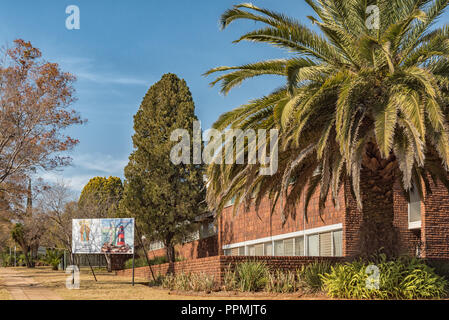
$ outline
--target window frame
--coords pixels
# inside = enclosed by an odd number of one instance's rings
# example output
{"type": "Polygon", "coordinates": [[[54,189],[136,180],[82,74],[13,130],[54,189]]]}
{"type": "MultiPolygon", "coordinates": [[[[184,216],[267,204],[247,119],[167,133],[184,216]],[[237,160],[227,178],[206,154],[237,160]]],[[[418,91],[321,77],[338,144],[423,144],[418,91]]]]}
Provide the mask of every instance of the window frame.
{"type": "MultiPolygon", "coordinates": [[[[410,193],[411,191],[409,189],[409,199],[407,203],[408,211],[408,229],[411,230],[421,229],[422,225],[422,206],[423,200],[420,196],[419,206],[420,210],[419,214],[420,216],[420,220],[418,221],[411,221],[411,197],[410,193]]],[[[418,195],[419,197],[419,193],[418,191],[418,195]]],[[[415,184],[415,182],[412,183],[415,184]]]]}

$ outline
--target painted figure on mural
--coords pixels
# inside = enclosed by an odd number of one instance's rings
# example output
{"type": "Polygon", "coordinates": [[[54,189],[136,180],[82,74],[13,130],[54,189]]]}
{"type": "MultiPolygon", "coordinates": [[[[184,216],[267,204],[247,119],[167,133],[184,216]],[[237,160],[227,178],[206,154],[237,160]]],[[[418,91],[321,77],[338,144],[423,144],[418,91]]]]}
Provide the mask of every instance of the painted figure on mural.
{"type": "Polygon", "coordinates": [[[117,246],[124,246],[125,244],[125,236],[124,227],[122,226],[119,227],[118,235],[117,246]]]}
{"type": "Polygon", "coordinates": [[[91,230],[88,222],[84,220],[83,219],[80,223],[80,233],[81,237],[80,237],[82,242],[88,242],[90,237],[90,230],[91,230]]]}

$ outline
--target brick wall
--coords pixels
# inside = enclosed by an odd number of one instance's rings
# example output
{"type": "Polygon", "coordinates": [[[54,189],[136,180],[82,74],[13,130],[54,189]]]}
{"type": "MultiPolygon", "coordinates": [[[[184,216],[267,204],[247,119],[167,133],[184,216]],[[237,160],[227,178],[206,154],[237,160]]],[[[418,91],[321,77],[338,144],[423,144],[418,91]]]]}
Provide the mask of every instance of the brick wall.
{"type": "MultiPolygon", "coordinates": [[[[394,224],[398,231],[398,238],[400,251],[399,254],[405,254],[413,256],[416,255],[416,249],[420,242],[421,238],[421,230],[409,230],[408,213],[408,200],[404,194],[403,189],[402,191],[401,181],[396,181],[394,185],[394,224]]],[[[423,213],[425,209],[423,203],[421,207],[421,212],[423,213]]]]}
{"type": "MultiPolygon", "coordinates": [[[[253,206],[247,213],[242,209],[238,214],[234,215],[232,206],[224,209],[218,221],[219,230],[217,236],[189,243],[176,247],[177,255],[185,259],[193,259],[223,255],[222,245],[235,243],[278,235],[312,228],[341,223],[343,224],[343,255],[348,257],[360,254],[362,216],[351,193],[350,186],[347,182],[339,194],[340,204],[340,209],[334,208],[332,201],[328,200],[322,218],[318,212],[318,204],[319,198],[318,191],[313,197],[309,205],[308,218],[304,226],[303,217],[303,209],[304,205],[302,201],[297,205],[295,216],[289,216],[284,226],[282,223],[279,203],[272,216],[270,212],[271,205],[269,199],[262,200],[258,213],[253,206]]],[[[391,205],[394,211],[393,222],[393,232],[397,239],[399,254],[415,255],[417,247],[422,240],[423,248],[422,257],[449,258],[449,195],[443,184],[432,185],[433,193],[425,196],[421,207],[422,217],[422,230],[408,230],[408,201],[402,190],[400,181],[396,181],[392,188],[391,205]]],[[[367,207],[370,211],[390,210],[390,206],[381,206],[376,199],[376,194],[370,189],[364,188],[364,181],[362,178],[361,185],[363,199],[371,198],[370,202],[367,207]]],[[[165,248],[148,253],[150,258],[165,255],[165,248]]],[[[379,183],[380,193],[389,191],[379,183]]]]}
{"type": "MultiPolygon", "coordinates": [[[[176,256],[182,259],[194,259],[214,256],[218,255],[218,236],[213,236],[207,238],[194,241],[181,245],[175,245],[175,252],[176,256]]],[[[156,250],[150,251],[149,250],[148,254],[149,260],[155,257],[164,256],[167,254],[165,248],[156,250]]]]}
{"type": "Polygon", "coordinates": [[[432,194],[427,194],[424,199],[425,213],[422,212],[422,237],[424,246],[423,251],[423,256],[427,258],[449,258],[449,195],[447,189],[440,182],[436,185],[432,184],[432,194]]]}
{"type": "MultiPolygon", "coordinates": [[[[234,215],[232,206],[225,208],[219,218],[219,238],[222,245],[236,243],[303,230],[304,228],[309,229],[341,223],[343,222],[345,208],[344,193],[342,189],[339,195],[340,208],[336,209],[333,204],[330,197],[326,202],[326,207],[320,218],[318,207],[319,199],[319,190],[314,194],[309,204],[308,211],[308,218],[305,223],[303,214],[304,206],[302,198],[296,207],[296,212],[293,216],[289,216],[284,225],[282,222],[279,200],[273,215],[271,215],[271,201],[267,198],[262,200],[257,213],[253,205],[247,213],[243,207],[237,215],[234,215]]],[[[222,249],[219,254],[223,254],[222,249]]]]}
{"type": "Polygon", "coordinates": [[[115,255],[111,255],[111,264],[112,270],[120,270],[124,268],[125,263],[127,260],[132,258],[132,255],[124,254],[113,254],[115,255]]]}
{"type": "MultiPolygon", "coordinates": [[[[169,273],[203,273],[211,275],[220,283],[222,283],[224,275],[229,268],[234,269],[236,264],[247,261],[260,261],[265,262],[270,270],[274,270],[295,271],[304,265],[319,261],[329,261],[333,263],[345,261],[345,258],[327,257],[263,257],[227,256],[216,256],[205,258],[177,262],[170,264],[169,263],[153,266],[152,269],[155,276],[160,275],[165,275],[169,273]]],[[[150,268],[147,267],[135,268],[135,277],[152,279],[150,268]]],[[[124,276],[132,276],[132,269],[117,271],[117,275],[124,276]]]]}
{"type": "MultiPolygon", "coordinates": [[[[214,256],[205,258],[181,261],[173,263],[167,263],[158,265],[150,266],[155,276],[161,275],[165,275],[169,273],[205,273],[213,276],[217,279],[222,279],[221,261],[220,256],[214,256]]],[[[135,269],[135,276],[138,277],[150,279],[152,278],[150,268],[148,267],[141,267],[135,269]]],[[[117,275],[124,276],[132,276],[132,269],[117,271],[117,275]]]]}

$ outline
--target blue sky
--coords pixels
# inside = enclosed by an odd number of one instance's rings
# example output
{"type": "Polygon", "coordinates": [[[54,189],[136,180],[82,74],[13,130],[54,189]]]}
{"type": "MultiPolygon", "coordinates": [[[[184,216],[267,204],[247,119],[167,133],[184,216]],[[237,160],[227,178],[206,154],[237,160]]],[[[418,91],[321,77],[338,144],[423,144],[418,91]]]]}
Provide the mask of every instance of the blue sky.
{"type": "MultiPolygon", "coordinates": [[[[60,172],[44,173],[44,178],[53,181],[63,178],[74,191],[79,191],[90,178],[96,176],[118,176],[123,178],[123,169],[132,150],[133,118],[145,93],[152,84],[159,80],[164,73],[172,72],[185,79],[191,90],[195,102],[197,115],[202,122],[203,129],[209,128],[219,115],[252,99],[268,93],[281,84],[280,80],[275,78],[258,79],[244,84],[226,96],[220,95],[217,87],[211,88],[208,84],[212,78],[204,78],[201,74],[213,67],[221,65],[238,65],[263,59],[285,57],[284,51],[257,44],[243,43],[237,45],[230,43],[244,32],[254,28],[254,23],[240,21],[224,31],[219,30],[219,17],[224,11],[240,1],[222,0],[218,1],[206,0],[185,1],[135,0],[122,1],[100,0],[27,0],[19,1],[3,0],[0,6],[0,44],[7,45],[17,38],[31,41],[33,45],[41,49],[46,59],[60,64],[63,70],[75,74],[78,78],[76,86],[78,100],[73,107],[89,120],[86,125],[74,127],[67,132],[81,142],[72,153],[73,165],[60,172]],[[81,30],[67,30],[65,26],[66,15],[65,10],[68,5],[78,5],[81,16],[81,30]]],[[[254,4],[282,12],[306,22],[306,16],[313,13],[302,0],[254,0],[254,4]]],[[[447,13],[440,21],[448,20],[447,13]]]]}

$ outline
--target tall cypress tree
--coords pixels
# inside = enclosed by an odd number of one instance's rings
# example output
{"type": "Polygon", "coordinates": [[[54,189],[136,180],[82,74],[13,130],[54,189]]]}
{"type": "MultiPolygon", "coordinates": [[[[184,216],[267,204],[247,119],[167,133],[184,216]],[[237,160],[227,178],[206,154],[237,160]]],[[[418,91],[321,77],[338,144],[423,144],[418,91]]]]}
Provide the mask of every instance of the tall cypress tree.
{"type": "Polygon", "coordinates": [[[168,260],[174,263],[175,259],[174,245],[183,241],[195,228],[194,222],[196,217],[204,212],[205,187],[203,180],[203,166],[192,164],[173,164],[170,159],[170,151],[177,142],[170,141],[171,132],[176,129],[186,129],[190,133],[191,142],[193,133],[192,124],[197,118],[194,113],[194,102],[185,81],[180,79],[175,74],[165,74],[160,81],[155,84],[148,90],[138,111],[134,118],[134,127],[135,133],[133,137],[134,150],[129,158],[129,162],[125,169],[125,187],[123,205],[127,213],[134,216],[139,228],[154,241],[160,241],[164,243],[168,260]]]}

